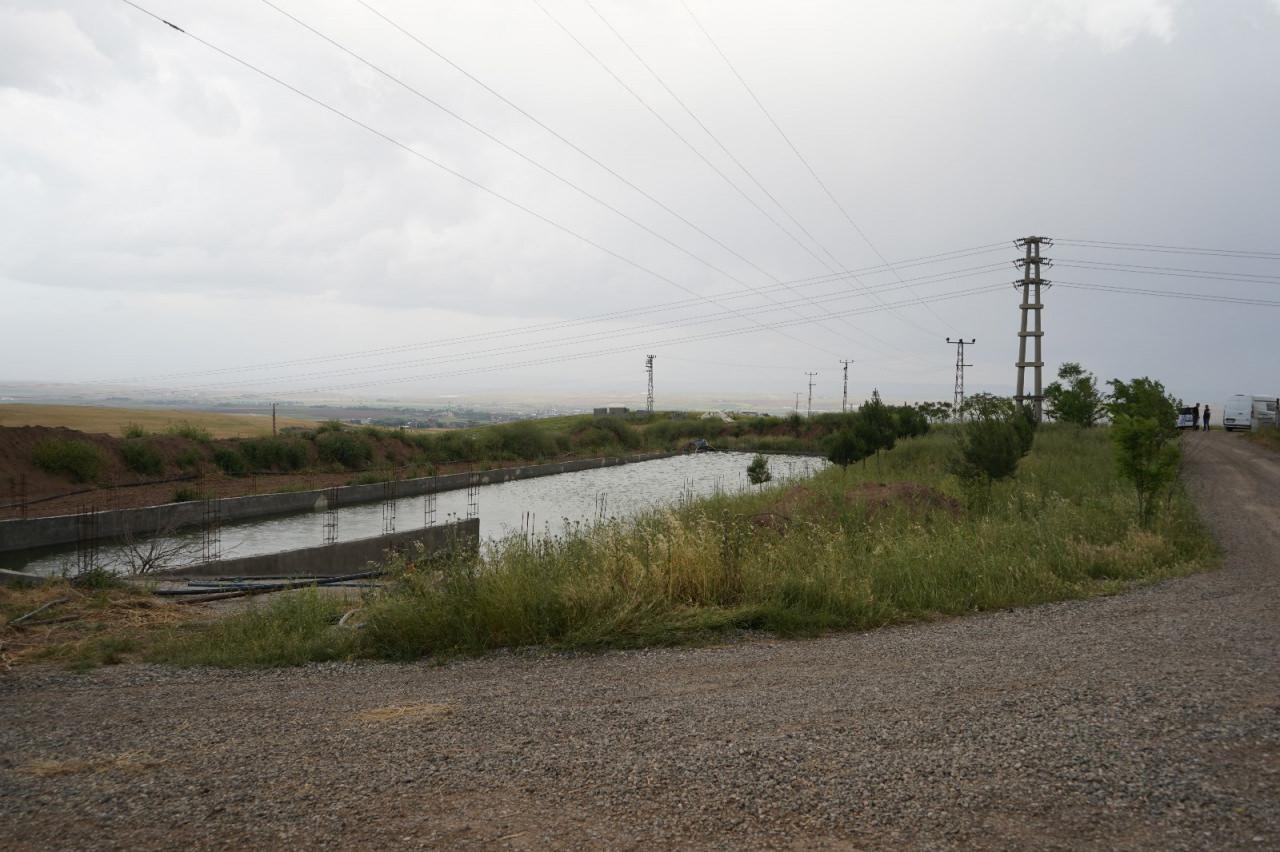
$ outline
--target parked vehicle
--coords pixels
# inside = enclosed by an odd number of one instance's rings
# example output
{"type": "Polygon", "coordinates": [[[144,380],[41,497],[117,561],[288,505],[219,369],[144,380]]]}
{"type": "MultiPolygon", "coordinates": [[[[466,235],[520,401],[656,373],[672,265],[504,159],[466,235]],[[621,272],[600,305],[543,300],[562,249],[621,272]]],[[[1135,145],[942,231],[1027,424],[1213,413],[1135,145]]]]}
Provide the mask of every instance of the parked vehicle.
{"type": "Polygon", "coordinates": [[[1228,431],[1256,430],[1277,424],[1277,398],[1251,395],[1238,394],[1229,398],[1223,408],[1222,425],[1228,431]]]}
{"type": "Polygon", "coordinates": [[[1176,428],[1180,430],[1185,429],[1195,429],[1199,425],[1196,420],[1196,410],[1192,407],[1184,407],[1179,410],[1177,419],[1176,428]]]}

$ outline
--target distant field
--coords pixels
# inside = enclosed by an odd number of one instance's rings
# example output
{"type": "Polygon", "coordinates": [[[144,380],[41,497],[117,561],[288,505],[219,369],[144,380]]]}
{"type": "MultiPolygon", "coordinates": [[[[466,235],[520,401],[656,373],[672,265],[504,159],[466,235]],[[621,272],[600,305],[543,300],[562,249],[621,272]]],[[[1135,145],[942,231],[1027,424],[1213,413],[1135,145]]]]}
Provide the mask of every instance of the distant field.
{"type": "MultiPolygon", "coordinates": [[[[129,424],[136,424],[150,432],[162,433],[171,425],[185,421],[208,430],[214,438],[247,437],[271,433],[271,419],[269,414],[261,416],[190,410],[142,409],[68,405],[0,404],[0,426],[33,426],[64,427],[92,433],[106,433],[119,437],[129,424]]],[[[277,423],[279,427],[291,426],[312,427],[316,421],[279,417],[277,423]]]]}

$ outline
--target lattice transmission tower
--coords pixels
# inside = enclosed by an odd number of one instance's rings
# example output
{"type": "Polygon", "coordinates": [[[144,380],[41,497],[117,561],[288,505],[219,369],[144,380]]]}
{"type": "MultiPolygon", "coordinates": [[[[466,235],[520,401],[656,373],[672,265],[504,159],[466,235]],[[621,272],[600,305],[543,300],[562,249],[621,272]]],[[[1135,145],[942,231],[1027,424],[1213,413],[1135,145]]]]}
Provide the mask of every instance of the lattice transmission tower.
{"type": "Polygon", "coordinates": [[[960,419],[965,394],[964,379],[964,369],[972,365],[965,362],[965,346],[976,344],[976,339],[966,340],[962,338],[954,340],[949,337],[945,340],[950,344],[956,344],[955,379],[953,397],[953,418],[960,419]]]}

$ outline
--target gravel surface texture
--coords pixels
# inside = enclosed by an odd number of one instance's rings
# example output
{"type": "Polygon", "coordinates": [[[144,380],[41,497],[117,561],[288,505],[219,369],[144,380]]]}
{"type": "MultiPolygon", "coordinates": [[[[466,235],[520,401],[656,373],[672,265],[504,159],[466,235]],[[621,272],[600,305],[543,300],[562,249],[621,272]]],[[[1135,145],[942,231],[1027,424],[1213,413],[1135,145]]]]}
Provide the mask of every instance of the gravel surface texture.
{"type": "Polygon", "coordinates": [[[0,836],[10,848],[493,846],[514,848],[787,847],[791,848],[974,847],[1277,848],[1280,844],[1280,631],[1280,458],[1231,435],[1186,435],[1188,482],[1226,552],[1224,569],[1120,596],[807,641],[748,640],[731,646],[586,655],[506,653],[444,666],[335,664],[280,671],[234,672],[123,666],[82,675],[30,669],[0,680],[0,836]]]}

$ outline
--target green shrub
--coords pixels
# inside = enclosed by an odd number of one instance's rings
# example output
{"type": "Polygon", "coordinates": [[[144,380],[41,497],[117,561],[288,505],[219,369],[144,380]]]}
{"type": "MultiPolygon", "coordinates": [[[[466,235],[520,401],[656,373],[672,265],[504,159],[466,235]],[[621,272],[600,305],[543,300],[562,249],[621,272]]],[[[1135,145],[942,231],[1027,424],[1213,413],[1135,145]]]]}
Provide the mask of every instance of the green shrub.
{"type": "Polygon", "coordinates": [[[528,421],[518,421],[512,423],[501,425],[494,428],[501,451],[508,458],[520,460],[539,460],[555,455],[557,448],[555,440],[550,437],[545,430],[528,421]]]}
{"type": "Polygon", "coordinates": [[[753,484],[762,484],[772,480],[772,475],[769,469],[768,461],[762,454],[756,454],[747,469],[748,480],[753,484]]]}
{"type": "Polygon", "coordinates": [[[188,502],[204,500],[207,496],[197,488],[190,486],[180,486],[175,492],[171,502],[188,502]]]}
{"type": "Polygon", "coordinates": [[[299,438],[287,437],[265,437],[241,440],[238,445],[253,470],[277,470],[286,472],[299,470],[305,467],[309,460],[309,447],[307,442],[299,438]]]}
{"type": "Polygon", "coordinates": [[[149,476],[159,476],[163,473],[165,465],[164,460],[158,448],[149,439],[136,437],[127,439],[120,444],[120,452],[126,467],[134,472],[149,476]]]}
{"type": "Polygon", "coordinates": [[[213,451],[213,458],[216,465],[225,473],[232,476],[244,476],[251,471],[247,460],[243,454],[237,450],[229,447],[215,447],[213,451]]]}
{"type": "Polygon", "coordinates": [[[127,439],[140,438],[144,438],[148,434],[144,428],[138,423],[128,423],[123,431],[123,437],[127,439]]]}
{"type": "Polygon", "coordinates": [[[197,470],[205,459],[204,455],[196,448],[188,448],[179,452],[174,461],[181,470],[197,470]]]}
{"type": "Polygon", "coordinates": [[[51,437],[43,439],[34,446],[31,459],[37,467],[49,473],[69,475],[74,481],[87,483],[95,481],[100,475],[107,465],[107,457],[99,447],[86,441],[51,437]]]}
{"type": "Polygon", "coordinates": [[[203,443],[209,443],[212,439],[211,433],[205,428],[185,420],[171,424],[167,430],[168,434],[179,437],[185,438],[203,443]]]}
{"type": "Polygon", "coordinates": [[[365,467],[373,460],[373,445],[366,436],[347,431],[336,431],[328,430],[318,434],[315,443],[321,461],[337,463],[348,469],[355,470],[365,467]]]}

